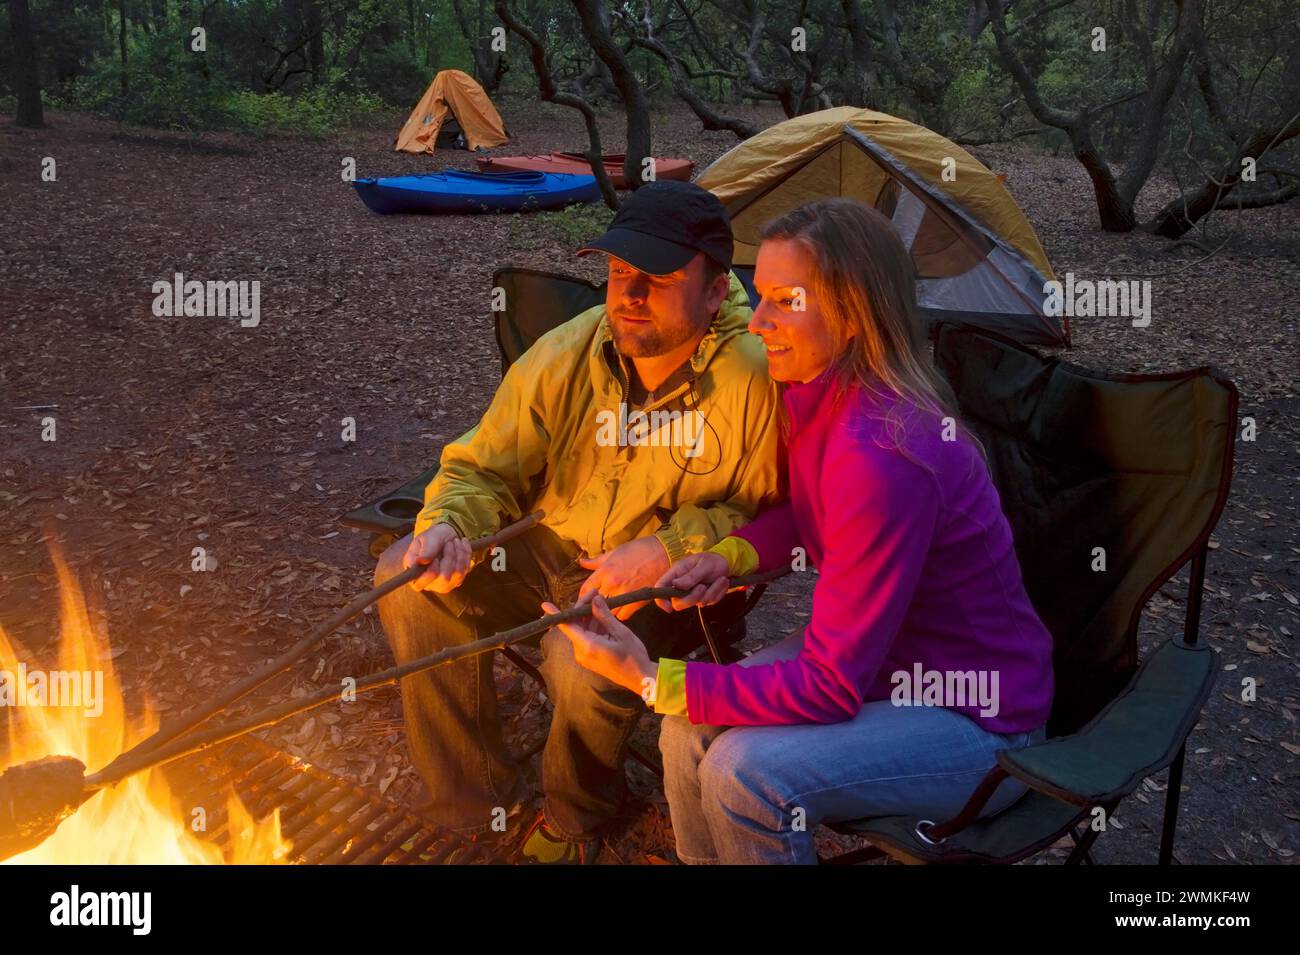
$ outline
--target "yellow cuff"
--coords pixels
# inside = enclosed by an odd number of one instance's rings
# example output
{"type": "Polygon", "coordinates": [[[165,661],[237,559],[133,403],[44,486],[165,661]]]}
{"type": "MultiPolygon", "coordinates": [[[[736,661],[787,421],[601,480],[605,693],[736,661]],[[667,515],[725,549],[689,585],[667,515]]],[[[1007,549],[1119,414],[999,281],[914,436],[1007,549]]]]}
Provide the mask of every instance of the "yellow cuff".
{"type": "Polygon", "coordinates": [[[441,523],[449,524],[456,532],[458,536],[468,539],[473,539],[466,531],[459,519],[445,508],[425,505],[417,515],[412,532],[412,536],[418,536],[435,525],[441,523]]]}
{"type": "Polygon", "coordinates": [[[666,524],[657,531],[655,535],[663,545],[668,555],[671,564],[675,564],[687,555],[686,546],[677,530],[670,525],[666,524]]]}
{"type": "Polygon", "coordinates": [[[654,708],[654,712],[663,715],[685,715],[687,710],[687,704],[685,687],[686,669],[685,661],[665,658],[661,658],[658,662],[654,708]]]}
{"type": "Polygon", "coordinates": [[[728,536],[708,550],[723,557],[727,562],[730,576],[743,576],[754,572],[759,567],[759,555],[750,542],[742,538],[734,536],[728,536]]]}

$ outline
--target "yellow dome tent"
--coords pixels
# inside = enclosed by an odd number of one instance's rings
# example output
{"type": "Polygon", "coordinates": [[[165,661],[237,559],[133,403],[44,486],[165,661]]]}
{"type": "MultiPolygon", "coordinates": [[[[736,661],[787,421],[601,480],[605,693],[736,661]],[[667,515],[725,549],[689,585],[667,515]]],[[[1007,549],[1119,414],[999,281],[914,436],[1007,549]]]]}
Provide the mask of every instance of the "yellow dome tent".
{"type": "Polygon", "coordinates": [[[1044,284],[1055,276],[1031,225],[997,176],[962,148],[931,130],[886,114],[853,107],[840,107],[793,118],[771,127],[732,148],[705,170],[696,183],[717,195],[731,215],[737,276],[750,285],[761,229],[769,221],[813,199],[836,196],[856,198],[889,216],[912,254],[918,273],[918,306],[930,320],[964,321],[997,331],[1025,344],[1066,345],[1069,327],[1044,311],[1044,284]]]}
{"type": "Polygon", "coordinates": [[[394,150],[415,153],[432,153],[435,149],[439,133],[450,116],[459,127],[469,150],[476,150],[500,145],[510,141],[499,114],[484,90],[473,78],[460,70],[445,70],[437,74],[397,136],[394,150]]]}

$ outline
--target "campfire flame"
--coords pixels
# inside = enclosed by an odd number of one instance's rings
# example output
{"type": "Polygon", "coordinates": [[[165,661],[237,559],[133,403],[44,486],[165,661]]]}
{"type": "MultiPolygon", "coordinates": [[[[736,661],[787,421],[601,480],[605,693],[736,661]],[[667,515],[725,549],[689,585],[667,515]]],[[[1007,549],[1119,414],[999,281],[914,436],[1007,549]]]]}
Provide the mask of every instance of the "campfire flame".
{"type": "MultiPolygon", "coordinates": [[[[40,845],[8,860],[5,864],[259,864],[283,862],[291,846],[281,836],[278,810],[264,822],[256,822],[231,790],[226,805],[230,848],[225,852],[190,827],[205,815],[208,826],[215,826],[218,805],[203,807],[203,814],[175,799],[162,772],[156,769],[137,774],[93,796],[50,837],[40,845]]],[[[95,633],[78,583],[58,553],[52,553],[60,584],[61,634],[56,671],[40,671],[45,674],[102,674],[102,691],[94,706],[66,704],[65,699],[54,700],[52,677],[44,700],[27,698],[26,705],[2,705],[8,730],[8,751],[0,754],[0,769],[51,755],[68,755],[80,759],[90,772],[101,768],[127,748],[149,736],[158,727],[157,711],[147,704],[140,720],[129,721],[113,666],[108,639],[95,633]]],[[[39,669],[35,659],[0,629],[0,680],[7,674],[11,692],[21,669],[29,674],[39,669]]]]}

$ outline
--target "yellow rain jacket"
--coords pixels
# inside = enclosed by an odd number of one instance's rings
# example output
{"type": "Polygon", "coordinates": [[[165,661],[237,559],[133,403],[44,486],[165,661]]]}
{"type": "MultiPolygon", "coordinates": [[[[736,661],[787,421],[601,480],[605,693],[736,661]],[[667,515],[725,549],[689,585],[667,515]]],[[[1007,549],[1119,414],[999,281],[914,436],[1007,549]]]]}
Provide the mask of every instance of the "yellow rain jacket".
{"type": "Polygon", "coordinates": [[[652,532],[658,536],[672,561],[707,549],[778,499],[779,395],[767,372],[762,341],[746,331],[751,313],[743,286],[733,273],[730,291],[691,360],[687,380],[620,416],[620,404],[627,408],[625,360],[615,350],[602,303],[545,334],[510,367],[480,423],[443,449],[440,470],[429,485],[414,528],[417,535],[436,523],[449,523],[465,538],[484,536],[540,507],[545,513],[544,524],[590,557],[652,532]]]}

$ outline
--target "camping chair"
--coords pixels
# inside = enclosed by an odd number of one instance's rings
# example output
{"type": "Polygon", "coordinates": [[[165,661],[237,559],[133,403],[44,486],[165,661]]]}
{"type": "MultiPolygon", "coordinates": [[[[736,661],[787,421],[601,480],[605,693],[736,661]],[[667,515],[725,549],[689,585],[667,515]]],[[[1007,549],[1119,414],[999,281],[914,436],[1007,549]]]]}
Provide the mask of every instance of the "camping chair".
{"type": "Polygon", "coordinates": [[[1197,722],[1215,676],[1215,654],[1198,638],[1208,539],[1223,509],[1230,483],[1238,396],[1233,384],[1211,367],[1157,375],[1105,375],[1045,357],[992,332],[941,324],[934,335],[936,363],[953,385],[964,420],[983,442],[1013,535],[1028,594],[1054,639],[1056,693],[1045,743],[1004,752],[956,818],[938,823],[910,816],[871,818],[833,825],[835,831],[865,837],[872,845],[825,861],[851,864],[886,854],[910,863],[1015,863],[1051,845],[1068,832],[1076,843],[1066,863],[1093,862],[1089,851],[1098,834],[1096,807],[1108,814],[1148,776],[1170,766],[1159,861],[1168,865],[1172,856],[1187,735],[1197,722]],[[1189,585],[1183,634],[1153,649],[1138,668],[1137,627],[1148,599],[1190,560],[1189,585]],[[992,818],[976,819],[981,806],[1008,775],[1030,787],[1020,800],[992,818]]]}

